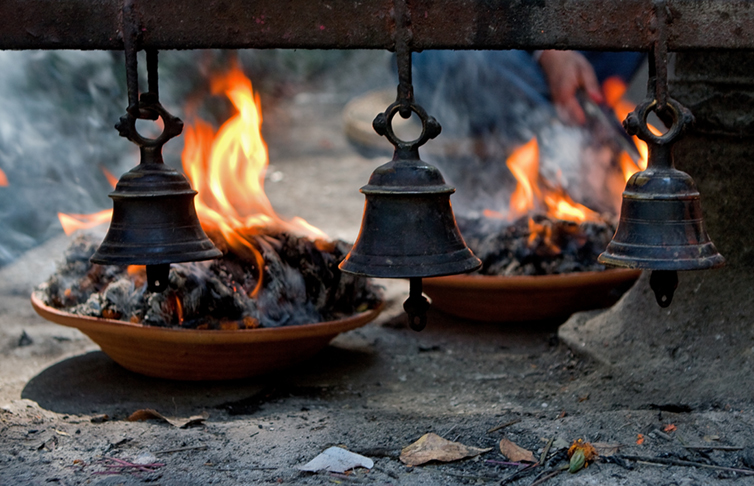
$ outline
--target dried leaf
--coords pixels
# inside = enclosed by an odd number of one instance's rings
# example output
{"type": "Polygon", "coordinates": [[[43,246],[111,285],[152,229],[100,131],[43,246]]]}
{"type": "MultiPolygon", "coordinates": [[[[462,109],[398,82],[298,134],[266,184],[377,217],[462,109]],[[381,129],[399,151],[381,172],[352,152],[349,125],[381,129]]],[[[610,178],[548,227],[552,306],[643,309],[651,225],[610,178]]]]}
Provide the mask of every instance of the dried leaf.
{"type": "Polygon", "coordinates": [[[167,422],[167,419],[157,411],[152,409],[140,409],[133,413],[128,417],[128,421],[143,421],[151,419],[156,419],[161,420],[167,422]]]}
{"type": "Polygon", "coordinates": [[[643,444],[645,439],[643,434],[637,434],[637,438],[636,443],[637,445],[641,445],[643,444]]]}
{"type": "Polygon", "coordinates": [[[311,472],[325,471],[329,472],[342,473],[357,467],[362,467],[370,470],[374,464],[373,460],[339,447],[330,447],[306,464],[301,466],[296,466],[299,470],[311,472]]]}
{"type": "Polygon", "coordinates": [[[504,438],[500,440],[500,452],[512,462],[536,462],[532,452],[519,446],[511,441],[504,438]]]}
{"type": "Polygon", "coordinates": [[[191,426],[199,424],[206,420],[210,416],[206,411],[199,415],[190,417],[187,419],[170,419],[164,416],[155,410],[151,409],[142,409],[135,412],[128,417],[128,421],[141,421],[153,419],[161,420],[179,428],[187,428],[191,426]]]}
{"type": "Polygon", "coordinates": [[[400,459],[404,464],[416,466],[432,461],[449,462],[458,460],[469,457],[473,457],[491,450],[491,448],[482,449],[447,440],[433,433],[428,433],[412,444],[404,448],[401,452],[400,459]]]}

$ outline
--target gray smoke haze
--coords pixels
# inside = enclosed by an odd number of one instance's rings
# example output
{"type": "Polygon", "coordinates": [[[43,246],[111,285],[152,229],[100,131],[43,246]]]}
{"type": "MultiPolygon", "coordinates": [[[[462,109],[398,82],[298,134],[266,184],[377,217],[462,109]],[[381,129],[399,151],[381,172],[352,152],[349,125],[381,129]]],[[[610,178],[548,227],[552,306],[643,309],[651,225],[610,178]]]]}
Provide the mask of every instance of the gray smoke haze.
{"type": "MultiPolygon", "coordinates": [[[[9,186],[0,188],[0,265],[10,262],[20,254],[62,231],[57,216],[58,212],[85,214],[112,207],[108,194],[112,189],[101,169],[105,169],[118,177],[138,163],[138,148],[119,136],[113,127],[125,110],[127,103],[123,52],[71,51],[0,51],[0,167],[7,175],[9,186]]],[[[342,92],[344,99],[384,83],[390,76],[387,53],[358,51],[247,50],[238,52],[207,50],[203,51],[167,51],[159,53],[161,103],[173,114],[190,122],[187,110],[218,126],[230,113],[230,103],[217,97],[208,99],[210,74],[226,70],[237,57],[262,97],[287,97],[304,83],[317,83],[318,89],[342,92]]],[[[166,163],[179,168],[183,139],[179,137],[165,145],[164,152],[166,163]]],[[[140,52],[141,89],[146,89],[145,58],[140,52]]]]}

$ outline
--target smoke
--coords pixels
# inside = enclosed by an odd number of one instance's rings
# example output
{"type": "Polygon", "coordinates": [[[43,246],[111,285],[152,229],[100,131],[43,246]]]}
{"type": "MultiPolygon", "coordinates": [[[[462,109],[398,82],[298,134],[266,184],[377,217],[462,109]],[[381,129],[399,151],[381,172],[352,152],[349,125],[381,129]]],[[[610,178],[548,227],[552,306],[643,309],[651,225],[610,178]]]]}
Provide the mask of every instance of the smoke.
{"type": "MultiPolygon", "coordinates": [[[[103,172],[103,168],[118,177],[138,163],[138,148],[119,136],[113,127],[127,106],[123,52],[71,51],[0,51],[0,168],[6,175],[10,185],[0,188],[0,265],[6,264],[25,251],[62,232],[57,216],[58,212],[85,214],[112,207],[108,194],[113,190],[103,172]]],[[[324,51],[260,50],[231,51],[204,50],[200,51],[165,51],[159,53],[160,99],[168,111],[186,121],[195,114],[218,126],[229,117],[232,107],[223,97],[210,97],[210,74],[227,70],[234,59],[238,59],[265,103],[269,100],[289,96],[305,83],[316,84],[321,89],[338,92],[344,101],[361,90],[384,84],[389,72],[386,53],[374,51],[324,51]],[[383,71],[384,77],[373,75],[383,71]]],[[[179,168],[183,139],[179,137],[164,146],[166,164],[179,168]]],[[[139,53],[140,88],[146,89],[145,57],[139,53]]]]}
{"type": "Polygon", "coordinates": [[[618,151],[611,142],[610,127],[602,127],[591,123],[583,127],[564,124],[558,117],[549,97],[549,91],[543,73],[528,53],[521,51],[428,51],[414,55],[414,83],[416,100],[443,125],[442,135],[426,145],[427,160],[439,167],[448,181],[458,189],[453,203],[458,213],[472,216],[488,208],[506,214],[511,193],[517,183],[504,163],[510,153],[533,137],[537,138],[540,148],[540,173],[549,180],[560,183],[575,200],[599,212],[616,213],[623,182],[617,160],[618,151]]]}

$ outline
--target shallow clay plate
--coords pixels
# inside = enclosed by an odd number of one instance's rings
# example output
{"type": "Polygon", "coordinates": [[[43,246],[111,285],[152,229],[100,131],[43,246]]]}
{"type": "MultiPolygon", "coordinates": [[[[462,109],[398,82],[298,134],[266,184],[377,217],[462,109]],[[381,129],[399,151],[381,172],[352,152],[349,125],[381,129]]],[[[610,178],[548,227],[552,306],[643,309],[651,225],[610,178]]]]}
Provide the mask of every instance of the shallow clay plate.
{"type": "Polygon", "coordinates": [[[565,274],[537,276],[510,276],[457,275],[423,279],[423,290],[432,300],[432,306],[455,316],[481,321],[516,322],[564,318],[575,312],[608,307],[614,304],[627,289],[631,287],[640,274],[641,270],[621,269],[611,269],[599,272],[580,272],[565,274]]]}
{"type": "Polygon", "coordinates": [[[375,318],[385,305],[381,302],[376,308],[342,319],[319,323],[285,327],[230,331],[216,330],[195,330],[154,327],[114,320],[74,315],[45,305],[39,298],[32,294],[31,303],[38,314],[49,321],[78,329],[92,339],[109,356],[126,369],[149,376],[179,380],[224,380],[245,378],[288,367],[311,357],[323,348],[338,334],[364,325],[375,318]]]}

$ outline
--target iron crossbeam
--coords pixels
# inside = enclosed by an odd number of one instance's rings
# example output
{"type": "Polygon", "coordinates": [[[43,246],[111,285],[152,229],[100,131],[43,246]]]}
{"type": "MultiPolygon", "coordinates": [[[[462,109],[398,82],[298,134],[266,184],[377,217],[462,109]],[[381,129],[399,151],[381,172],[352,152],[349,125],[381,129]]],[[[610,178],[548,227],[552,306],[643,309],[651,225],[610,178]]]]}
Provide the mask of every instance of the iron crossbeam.
{"type": "MultiPolygon", "coordinates": [[[[393,49],[395,42],[395,2],[405,2],[413,35],[411,49],[526,49],[559,48],[608,50],[648,50],[655,39],[655,3],[650,0],[242,0],[140,0],[134,3],[141,25],[140,48],[164,49],[217,48],[294,48],[393,49]]],[[[82,49],[123,50],[121,27],[122,0],[1,0],[0,5],[0,49],[82,49]]],[[[669,50],[706,49],[754,49],[754,0],[667,0],[667,37],[669,50]]]]}

